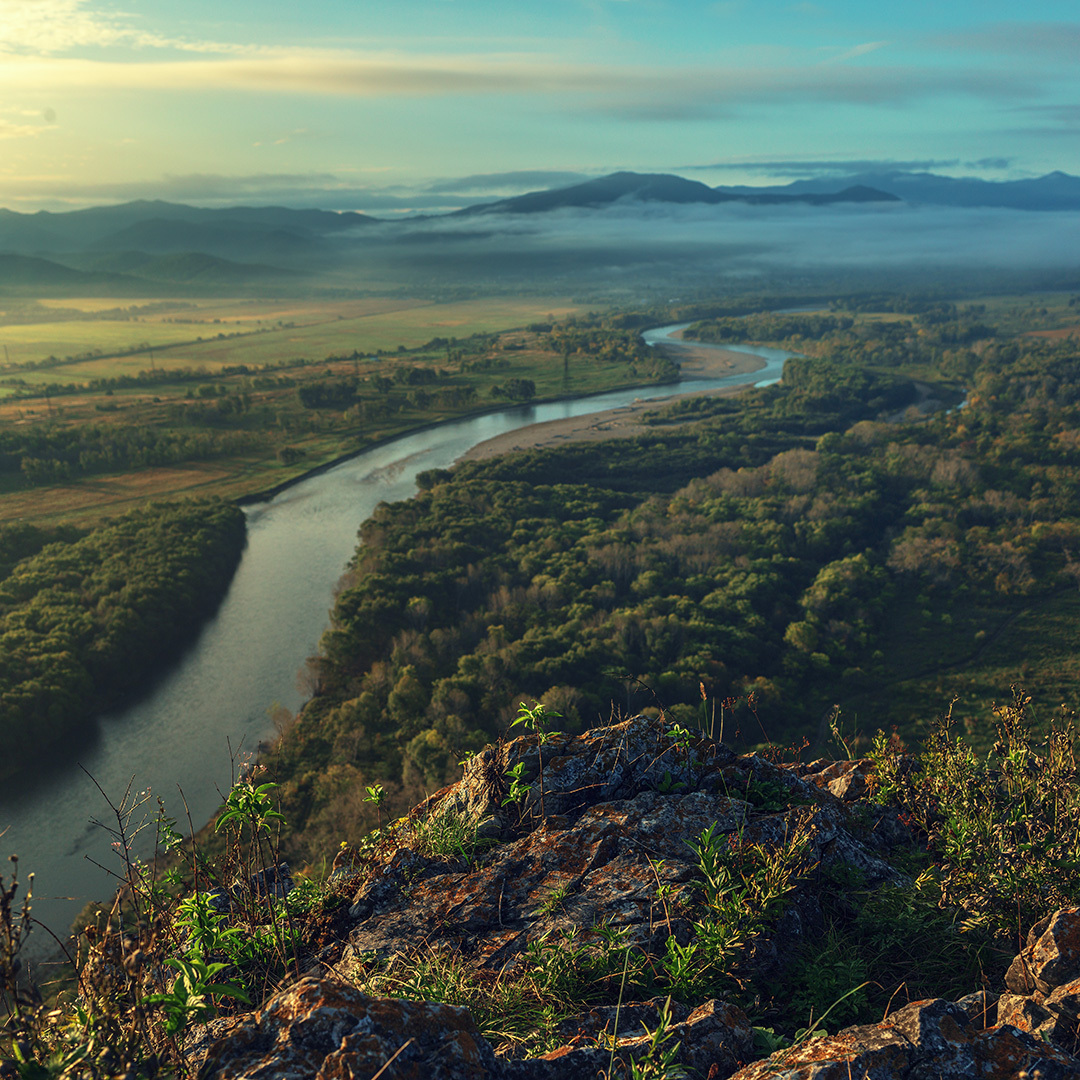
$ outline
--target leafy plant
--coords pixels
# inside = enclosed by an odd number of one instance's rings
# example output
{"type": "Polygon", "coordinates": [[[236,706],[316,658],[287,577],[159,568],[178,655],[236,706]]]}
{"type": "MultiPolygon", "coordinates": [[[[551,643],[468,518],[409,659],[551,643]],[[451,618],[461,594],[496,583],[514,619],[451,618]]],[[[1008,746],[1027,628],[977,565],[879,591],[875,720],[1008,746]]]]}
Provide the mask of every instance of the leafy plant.
{"type": "Polygon", "coordinates": [[[900,808],[909,822],[926,837],[927,857],[937,865],[941,902],[966,911],[965,925],[1015,937],[1048,912],[1080,900],[1080,833],[1075,824],[1080,818],[1080,788],[1077,784],[1077,732],[1073,715],[1066,712],[1054,718],[1041,740],[1032,733],[1029,697],[1015,688],[1012,703],[995,709],[998,739],[984,761],[956,734],[951,708],[934,726],[913,770],[879,732],[872,747],[877,799],[900,808]]]}
{"type": "Polygon", "coordinates": [[[510,728],[521,726],[534,735],[537,741],[537,752],[539,767],[539,795],[541,820],[546,818],[544,795],[543,747],[550,741],[552,733],[548,731],[549,720],[561,718],[561,714],[549,709],[543,704],[534,700],[533,706],[528,706],[523,702],[519,704],[517,718],[511,722],[510,728]]]}
{"type": "Polygon", "coordinates": [[[168,992],[151,995],[143,999],[143,1004],[158,1004],[166,1014],[165,1035],[171,1036],[183,1031],[191,1022],[205,1019],[216,1014],[217,1008],[214,998],[230,998],[250,1004],[250,999],[242,988],[232,983],[217,983],[212,980],[230,966],[225,963],[207,961],[198,953],[185,957],[170,957],[165,964],[179,973],[168,992]]]}

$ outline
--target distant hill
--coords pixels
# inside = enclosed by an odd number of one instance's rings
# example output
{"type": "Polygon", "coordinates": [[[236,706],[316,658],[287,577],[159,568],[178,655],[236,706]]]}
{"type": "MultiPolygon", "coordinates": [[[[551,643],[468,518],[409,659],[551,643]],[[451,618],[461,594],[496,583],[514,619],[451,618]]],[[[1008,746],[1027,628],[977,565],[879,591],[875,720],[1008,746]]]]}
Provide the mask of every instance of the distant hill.
{"type": "Polygon", "coordinates": [[[619,172],[604,177],[563,188],[534,192],[456,211],[454,216],[496,213],[532,214],[567,208],[599,208],[621,201],[658,202],[673,204],[715,204],[733,202],[774,205],[789,203],[806,203],[817,205],[845,202],[899,202],[898,196],[863,185],[850,186],[841,191],[784,194],[774,192],[730,191],[711,188],[703,183],[668,174],[642,174],[631,172],[619,172]]]}
{"type": "Polygon", "coordinates": [[[256,281],[299,277],[297,272],[263,264],[239,263],[203,253],[190,251],[160,256],[151,255],[145,252],[129,250],[104,254],[81,255],[68,259],[79,269],[102,272],[128,274],[154,281],[187,283],[242,284],[256,281]]]}
{"type": "MultiPolygon", "coordinates": [[[[1039,211],[1080,209],[1080,178],[1058,171],[1036,178],[1011,181],[991,181],[975,178],[955,178],[924,172],[917,173],[894,170],[853,174],[840,178],[841,183],[862,185],[890,193],[910,203],[962,207],[995,207],[1039,211]]],[[[787,185],[764,188],[743,186],[722,187],[717,189],[730,195],[777,194],[792,196],[810,196],[836,187],[838,179],[798,180],[787,185]]]]}
{"type": "Polygon", "coordinates": [[[142,200],[119,205],[56,213],[45,211],[29,214],[0,209],[0,249],[45,257],[86,250],[109,251],[141,250],[156,254],[201,251],[227,259],[303,258],[323,255],[331,239],[373,223],[375,219],[356,212],[340,213],[279,207],[244,207],[208,209],[164,202],[142,200]]]}
{"type": "Polygon", "coordinates": [[[10,292],[31,291],[37,293],[46,293],[59,289],[69,293],[75,290],[91,295],[113,292],[119,295],[126,295],[140,289],[141,283],[135,278],[125,274],[83,271],[41,258],[4,252],[0,257],[0,288],[10,292]]]}

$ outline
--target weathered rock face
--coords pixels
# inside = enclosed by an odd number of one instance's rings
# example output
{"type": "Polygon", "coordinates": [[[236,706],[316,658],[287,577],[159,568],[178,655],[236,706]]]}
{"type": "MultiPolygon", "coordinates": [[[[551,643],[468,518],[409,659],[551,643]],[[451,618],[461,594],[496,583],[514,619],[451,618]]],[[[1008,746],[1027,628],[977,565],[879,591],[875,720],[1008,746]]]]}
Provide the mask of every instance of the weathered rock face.
{"type": "Polygon", "coordinates": [[[1013,962],[1005,976],[1006,986],[1016,994],[1027,994],[1036,990],[1043,994],[1049,994],[1056,988],[1080,978],[1080,906],[1061,909],[1033,926],[1029,932],[1025,947],[1013,962]]]}
{"type": "MultiPolygon", "coordinates": [[[[352,912],[358,924],[350,936],[351,955],[376,954],[383,957],[425,946],[453,949],[478,964],[498,971],[521,955],[529,943],[547,934],[594,929],[606,924],[628,932],[630,942],[660,951],[670,934],[686,936],[684,913],[693,906],[697,858],[691,846],[710,826],[727,847],[739,843],[779,848],[803,829],[809,840],[806,865],[826,868],[840,864],[856,869],[871,884],[901,877],[849,829],[851,814],[835,797],[754,755],[736,760],[727,748],[701,744],[684,749],[644,717],[575,737],[557,736],[543,749],[542,785],[537,744],[526,737],[508,745],[502,765],[491,749],[468,762],[463,781],[427,802],[429,816],[452,814],[483,823],[486,834],[507,836],[476,868],[401,848],[376,863],[356,895],[352,912]],[[522,825],[511,831],[498,778],[520,762],[528,787],[518,807],[522,825]]],[[[814,902],[798,893],[791,898],[788,934],[800,935],[803,922],[817,918],[814,902]]],[[[770,950],[757,949],[763,961],[770,950]]]]}
{"type": "Polygon", "coordinates": [[[1014,1078],[1026,1075],[1047,1080],[1074,1080],[1080,1073],[1080,1061],[1064,1050],[1008,1025],[982,1030],[959,1004],[936,1000],[910,1003],[882,1023],[848,1028],[831,1037],[813,1040],[737,1071],[732,1080],[848,1080],[853,1076],[869,1080],[973,1080],[977,1078],[1014,1078]]]}
{"type": "MultiPolygon", "coordinates": [[[[370,998],[338,980],[306,978],[272,998],[262,1010],[212,1045],[198,1074],[198,1080],[256,1080],[336,1080],[340,1078],[370,1078],[390,1063],[382,1074],[387,1080],[576,1080],[609,1069],[614,1052],[598,1039],[606,1031],[615,1036],[614,1059],[617,1067],[649,1053],[650,1031],[659,1024],[663,1001],[623,1005],[616,1033],[614,1009],[595,1010],[582,1018],[581,1029],[566,1046],[531,1061],[498,1060],[480,1034],[467,1010],[437,1003],[370,998]]],[[[695,1010],[677,1007],[678,1020],[671,1028],[671,1039],[680,1042],[679,1064],[706,1074],[729,1076],[752,1051],[752,1030],[742,1010],[711,1000],[695,1010]]]]}
{"type": "Polygon", "coordinates": [[[271,999],[261,1011],[212,1046],[198,1074],[199,1080],[239,1080],[243,1078],[274,1080],[331,1080],[372,1077],[393,1058],[392,1066],[381,1075],[389,1080],[479,1080],[499,1074],[494,1052],[478,1032],[468,1010],[438,1003],[374,999],[337,980],[306,978],[271,999]]]}
{"type": "MultiPolygon", "coordinates": [[[[520,1061],[494,1053],[467,1010],[444,1004],[369,997],[342,979],[372,961],[436,950],[447,953],[489,982],[530,964],[530,946],[620,936],[646,964],[659,971],[669,942],[690,943],[702,902],[702,869],[693,846],[709,828],[720,850],[776,852],[801,835],[801,868],[765,930],[744,941],[737,971],[782,985],[787,964],[802,940],[824,928],[814,875],[858,881],[858,889],[907,881],[885,860],[912,837],[900,818],[859,801],[871,774],[867,762],[818,762],[788,769],[708,743],[675,738],[644,717],[574,737],[557,735],[541,748],[533,735],[479,755],[467,764],[463,780],[426,801],[392,840],[361,864],[350,907],[340,909],[308,977],[276,994],[259,1012],[242,1018],[210,1048],[198,1072],[200,1080],[372,1077],[386,1066],[381,1080],[565,1080],[628,1075],[630,1061],[646,1057],[666,1005],[662,998],[582,1009],[554,1028],[561,1046],[540,1057],[520,1061]],[[469,840],[433,841],[432,823],[477,826],[446,833],[469,840]],[[507,773],[518,767],[518,800],[507,805],[507,773]],[[470,849],[476,836],[487,845],[480,856],[470,849]]],[[[900,1007],[881,1023],[852,1027],[754,1062],[754,1032],[745,1012],[724,1000],[667,1002],[666,1021],[678,1063],[700,1080],[893,1080],[950,1080],[1028,1076],[1080,1078],[1080,1058],[1075,1057],[1080,997],[1080,909],[1067,908],[1036,924],[1006,979],[1009,994],[974,993],[958,1002],[933,999],[900,1007]]],[[[210,1035],[190,1058],[193,1067],[210,1035]]]]}

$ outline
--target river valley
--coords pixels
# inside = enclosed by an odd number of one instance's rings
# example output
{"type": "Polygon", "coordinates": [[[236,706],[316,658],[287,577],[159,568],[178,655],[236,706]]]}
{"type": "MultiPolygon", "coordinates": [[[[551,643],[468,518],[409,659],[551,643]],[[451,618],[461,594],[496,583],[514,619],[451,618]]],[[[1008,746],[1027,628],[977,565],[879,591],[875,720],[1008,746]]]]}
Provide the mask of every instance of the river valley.
{"type": "MultiPolygon", "coordinates": [[[[183,819],[185,801],[196,829],[206,822],[218,807],[236,764],[274,734],[273,709],[298,710],[307,695],[297,680],[306,658],[316,653],[338,582],[357,542],[357,529],[380,502],[407,498],[415,492],[418,472],[451,465],[476,444],[525,426],[620,408],[631,402],[777,381],[789,352],[752,346],[723,346],[726,351],[747,352],[764,359],[762,368],[721,378],[689,378],[675,384],[641,387],[536,406],[520,406],[423,430],[372,449],[292,485],[268,501],[247,507],[247,544],[239,567],[220,608],[198,637],[141,698],[99,720],[88,743],[42,774],[20,778],[0,793],[0,828],[7,853],[19,853],[22,873],[36,873],[34,914],[60,936],[87,900],[108,895],[113,885],[106,869],[120,869],[111,834],[94,822],[117,824],[110,803],[150,790],[146,811],[152,815],[160,794],[172,816],[183,819]]],[[[680,324],[646,331],[648,344],[664,343],[678,360],[680,324]]],[[[38,933],[32,954],[50,950],[51,942],[38,933]]],[[[143,833],[142,854],[153,846],[150,831],[143,833]]]]}

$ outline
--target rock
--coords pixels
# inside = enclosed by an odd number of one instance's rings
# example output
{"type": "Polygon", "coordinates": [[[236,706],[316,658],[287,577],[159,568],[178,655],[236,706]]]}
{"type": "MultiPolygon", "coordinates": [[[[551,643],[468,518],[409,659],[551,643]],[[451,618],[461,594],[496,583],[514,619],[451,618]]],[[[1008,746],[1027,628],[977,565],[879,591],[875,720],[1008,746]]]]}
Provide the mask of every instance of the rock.
{"type": "MultiPolygon", "coordinates": [[[[663,998],[645,1003],[624,1005],[618,1010],[619,1030],[614,1033],[615,1007],[592,1010],[580,1020],[578,1033],[569,1043],[533,1061],[506,1063],[504,1076],[509,1080],[577,1080],[607,1073],[612,1057],[611,1049],[604,1037],[616,1033],[614,1076],[629,1075],[629,1062],[647,1055],[652,1041],[652,1034],[661,1023],[663,998]]],[[[666,1045],[680,1044],[675,1061],[681,1067],[720,1080],[730,1077],[753,1053],[753,1032],[746,1015],[738,1008],[725,1002],[710,1000],[692,1011],[675,1003],[669,1003],[671,1019],[682,1017],[669,1026],[670,1038],[666,1045]]]]}
{"type": "Polygon", "coordinates": [[[1005,976],[1006,986],[1016,994],[1026,995],[1036,990],[1047,996],[1056,988],[1080,978],[1080,907],[1065,907],[1034,925],[1029,932],[1025,947],[1012,963],[1005,976]]]}
{"type": "Polygon", "coordinates": [[[833,1036],[812,1040],[741,1069],[733,1075],[732,1080],[870,1080],[1006,1080],[1025,1075],[1046,1080],[1074,1080],[1080,1073],[1080,1059],[1041,1039],[1008,1025],[979,1030],[959,1004],[936,999],[909,1004],[880,1024],[850,1027],[833,1036]]]}
{"type": "Polygon", "coordinates": [[[436,1003],[370,998],[342,982],[330,979],[305,978],[271,998],[261,1010],[211,1046],[197,1074],[198,1080],[337,1080],[348,1077],[371,1078],[392,1059],[393,1063],[382,1074],[382,1080],[481,1080],[502,1075],[494,1053],[479,1033],[467,1009],[436,1003]]]}
{"type": "MultiPolygon", "coordinates": [[[[697,855],[691,846],[710,826],[725,850],[737,844],[781,848],[802,828],[809,840],[804,867],[845,865],[856,868],[868,884],[906,880],[847,830],[850,814],[838,801],[788,771],[751,754],[738,759],[723,747],[681,747],[655,721],[640,717],[575,737],[555,736],[542,749],[545,817],[540,816],[540,774],[535,737],[522,737],[506,746],[503,766],[495,766],[492,749],[467,762],[464,780],[425,802],[423,810],[429,817],[452,813],[483,824],[498,820],[499,770],[523,761],[529,786],[521,805],[518,829],[501,826],[506,839],[474,866],[413,851],[406,831],[397,850],[378,857],[353,899],[349,957],[371,954],[386,957],[425,947],[455,951],[479,967],[497,971],[516,963],[532,942],[611,927],[655,955],[701,904],[697,855]]],[[[819,906],[796,890],[788,896],[787,940],[820,923],[819,906]]],[[[761,940],[755,946],[761,970],[777,967],[777,950],[761,940]]]]}
{"type": "Polygon", "coordinates": [[[835,761],[819,759],[805,766],[796,767],[796,772],[819,788],[828,791],[843,802],[854,802],[867,794],[870,786],[869,780],[874,768],[873,762],[868,757],[863,759],[835,761]]]}
{"type": "Polygon", "coordinates": [[[1046,998],[1043,1004],[1051,1012],[1071,1018],[1075,1020],[1080,1019],[1080,978],[1073,981],[1057,987],[1046,998]]]}
{"type": "MultiPolygon", "coordinates": [[[[342,1077],[370,1078],[394,1058],[381,1076],[386,1080],[578,1080],[608,1069],[613,1053],[603,1037],[607,1031],[617,1035],[615,1058],[617,1068],[648,1054],[653,1031],[661,1022],[664,1000],[624,1005],[619,1011],[619,1031],[614,1033],[615,1008],[593,1010],[578,1021],[578,1032],[567,1044],[539,1058],[523,1061],[496,1058],[465,1009],[435,1003],[371,998],[332,978],[306,978],[274,996],[258,1014],[243,1021],[232,1021],[226,1035],[204,1050],[207,1038],[223,1030],[217,1020],[191,1042],[192,1051],[206,1053],[197,1072],[198,1080],[337,1080],[342,1077]]],[[[678,1064],[724,1080],[752,1053],[753,1041],[749,1022],[742,1011],[724,1002],[710,1001],[693,1010],[671,1005],[670,1041],[680,1043],[678,1064]]]]}
{"type": "Polygon", "coordinates": [[[998,998],[984,990],[980,990],[965,996],[956,1002],[967,1014],[972,1022],[980,1030],[987,1028],[996,1023],[998,998]]]}

